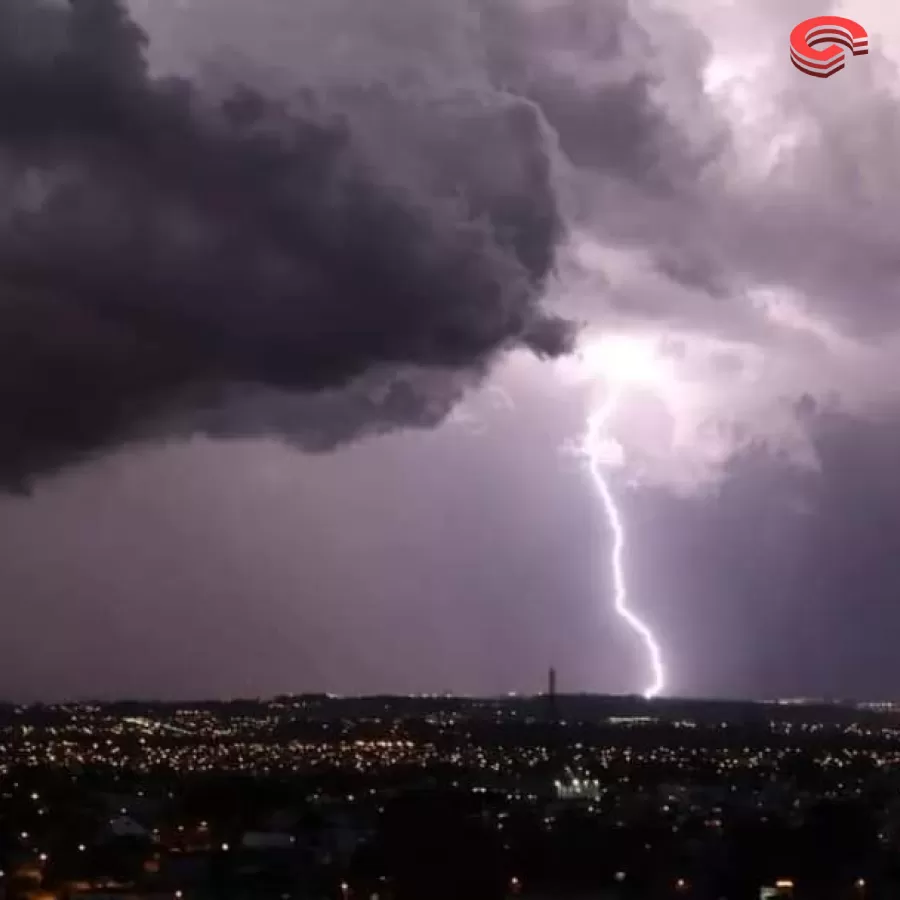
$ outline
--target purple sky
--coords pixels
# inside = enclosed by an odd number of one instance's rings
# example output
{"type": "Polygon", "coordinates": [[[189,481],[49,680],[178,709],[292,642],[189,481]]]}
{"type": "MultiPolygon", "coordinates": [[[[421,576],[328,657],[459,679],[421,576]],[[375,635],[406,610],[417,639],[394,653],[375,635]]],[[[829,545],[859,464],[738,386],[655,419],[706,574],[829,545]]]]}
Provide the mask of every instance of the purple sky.
{"type": "Polygon", "coordinates": [[[620,465],[610,476],[628,528],[631,599],[662,640],[672,693],[728,696],[829,695],[895,698],[900,675],[895,636],[900,625],[900,264],[898,79],[900,16],[872,0],[833,8],[868,27],[873,50],[827,81],[803,77],[788,62],[788,33],[801,18],[829,10],[803,2],[465,2],[357,0],[184,0],[179,5],[132,0],[132,12],[149,35],[147,75],[122,24],[94,11],[75,24],[57,2],[15,2],[0,12],[0,70],[4,83],[30,85],[34,108],[0,95],[0,172],[9,198],[0,221],[0,353],[1,477],[31,492],[0,497],[0,583],[7,601],[0,637],[0,695],[14,698],[235,696],[291,691],[540,691],[551,663],[565,691],[638,692],[648,677],[643,648],[610,610],[609,533],[581,463],[567,452],[609,375],[580,380],[556,314],[580,323],[580,349],[623,337],[660,362],[628,395],[610,429],[620,465]],[[237,83],[265,97],[268,144],[261,150],[209,117],[237,83]],[[298,130],[339,112],[351,153],[332,157],[331,130],[298,130]],[[126,129],[95,101],[95,85],[130,104],[126,129]],[[181,108],[159,79],[175,74],[193,81],[191,103],[181,108]],[[58,91],[46,62],[73,48],[65,81],[77,94],[58,91]]]}

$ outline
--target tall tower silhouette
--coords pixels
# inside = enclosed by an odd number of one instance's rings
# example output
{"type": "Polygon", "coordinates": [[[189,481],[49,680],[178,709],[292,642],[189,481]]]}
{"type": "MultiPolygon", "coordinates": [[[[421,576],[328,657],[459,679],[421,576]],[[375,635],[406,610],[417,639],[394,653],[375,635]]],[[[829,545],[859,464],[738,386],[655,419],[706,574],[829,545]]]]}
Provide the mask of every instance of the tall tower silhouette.
{"type": "Polygon", "coordinates": [[[555,667],[549,667],[546,700],[546,733],[548,758],[547,763],[548,789],[558,794],[558,789],[559,780],[564,777],[565,768],[563,748],[563,740],[557,691],[557,673],[555,667]]]}
{"type": "Polygon", "coordinates": [[[559,717],[558,712],[556,688],[557,686],[557,674],[555,668],[550,667],[548,674],[547,709],[547,714],[549,722],[555,727],[557,725],[559,717]]]}

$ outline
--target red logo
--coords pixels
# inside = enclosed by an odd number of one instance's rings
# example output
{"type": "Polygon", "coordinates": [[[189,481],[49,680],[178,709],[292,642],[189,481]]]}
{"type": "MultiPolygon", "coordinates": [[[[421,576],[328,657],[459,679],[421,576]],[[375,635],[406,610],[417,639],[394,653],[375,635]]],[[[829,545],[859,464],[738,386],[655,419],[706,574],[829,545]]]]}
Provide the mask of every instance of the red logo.
{"type": "Polygon", "coordinates": [[[868,54],[868,36],[866,30],[852,19],[836,16],[819,16],[804,21],[793,29],[790,38],[791,59],[796,68],[805,73],[817,77],[826,78],[843,69],[845,64],[845,51],[838,43],[851,50],[854,56],[868,54]],[[834,42],[825,47],[815,46],[826,42],[834,42]]]}

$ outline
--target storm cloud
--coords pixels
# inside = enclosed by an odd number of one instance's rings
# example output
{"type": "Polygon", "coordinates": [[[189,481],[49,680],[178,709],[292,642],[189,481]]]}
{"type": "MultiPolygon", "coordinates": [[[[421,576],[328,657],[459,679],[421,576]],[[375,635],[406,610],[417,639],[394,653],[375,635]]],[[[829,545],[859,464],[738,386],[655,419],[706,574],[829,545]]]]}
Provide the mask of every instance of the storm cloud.
{"type": "Polygon", "coordinates": [[[488,97],[459,94],[429,114],[428,140],[400,147],[419,168],[387,165],[356,134],[352,110],[377,108],[415,122],[415,113],[390,91],[364,84],[331,108],[311,91],[286,104],[242,85],[214,103],[187,80],[155,78],[146,70],[144,35],[115,0],[78,0],[65,4],[4,3],[0,19],[0,172],[5,198],[0,226],[0,479],[11,485],[126,441],[197,427],[223,433],[243,430],[227,409],[257,387],[277,397],[352,389],[335,430],[315,404],[278,419],[297,441],[319,447],[372,427],[432,424],[446,414],[466,384],[483,376],[498,353],[520,345],[553,356],[569,347],[572,327],[540,305],[563,225],[553,187],[552,141],[539,109],[526,98],[499,91],[488,97]],[[429,143],[443,152],[425,157],[429,143]]]}

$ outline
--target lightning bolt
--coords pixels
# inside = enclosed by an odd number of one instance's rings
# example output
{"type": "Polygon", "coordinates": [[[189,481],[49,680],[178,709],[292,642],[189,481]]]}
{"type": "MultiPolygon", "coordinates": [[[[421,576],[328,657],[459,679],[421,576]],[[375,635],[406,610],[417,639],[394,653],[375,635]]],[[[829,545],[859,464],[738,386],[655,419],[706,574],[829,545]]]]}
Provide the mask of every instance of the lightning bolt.
{"type": "Polygon", "coordinates": [[[651,700],[665,688],[665,670],[660,646],[651,629],[629,606],[627,581],[623,559],[626,548],[626,535],[623,520],[603,470],[602,446],[604,433],[609,420],[617,408],[621,398],[621,389],[612,388],[603,405],[589,416],[582,448],[595,487],[601,499],[613,538],[611,558],[614,594],[613,603],[615,611],[639,637],[647,651],[652,676],[652,680],[644,691],[644,697],[651,700]]]}

